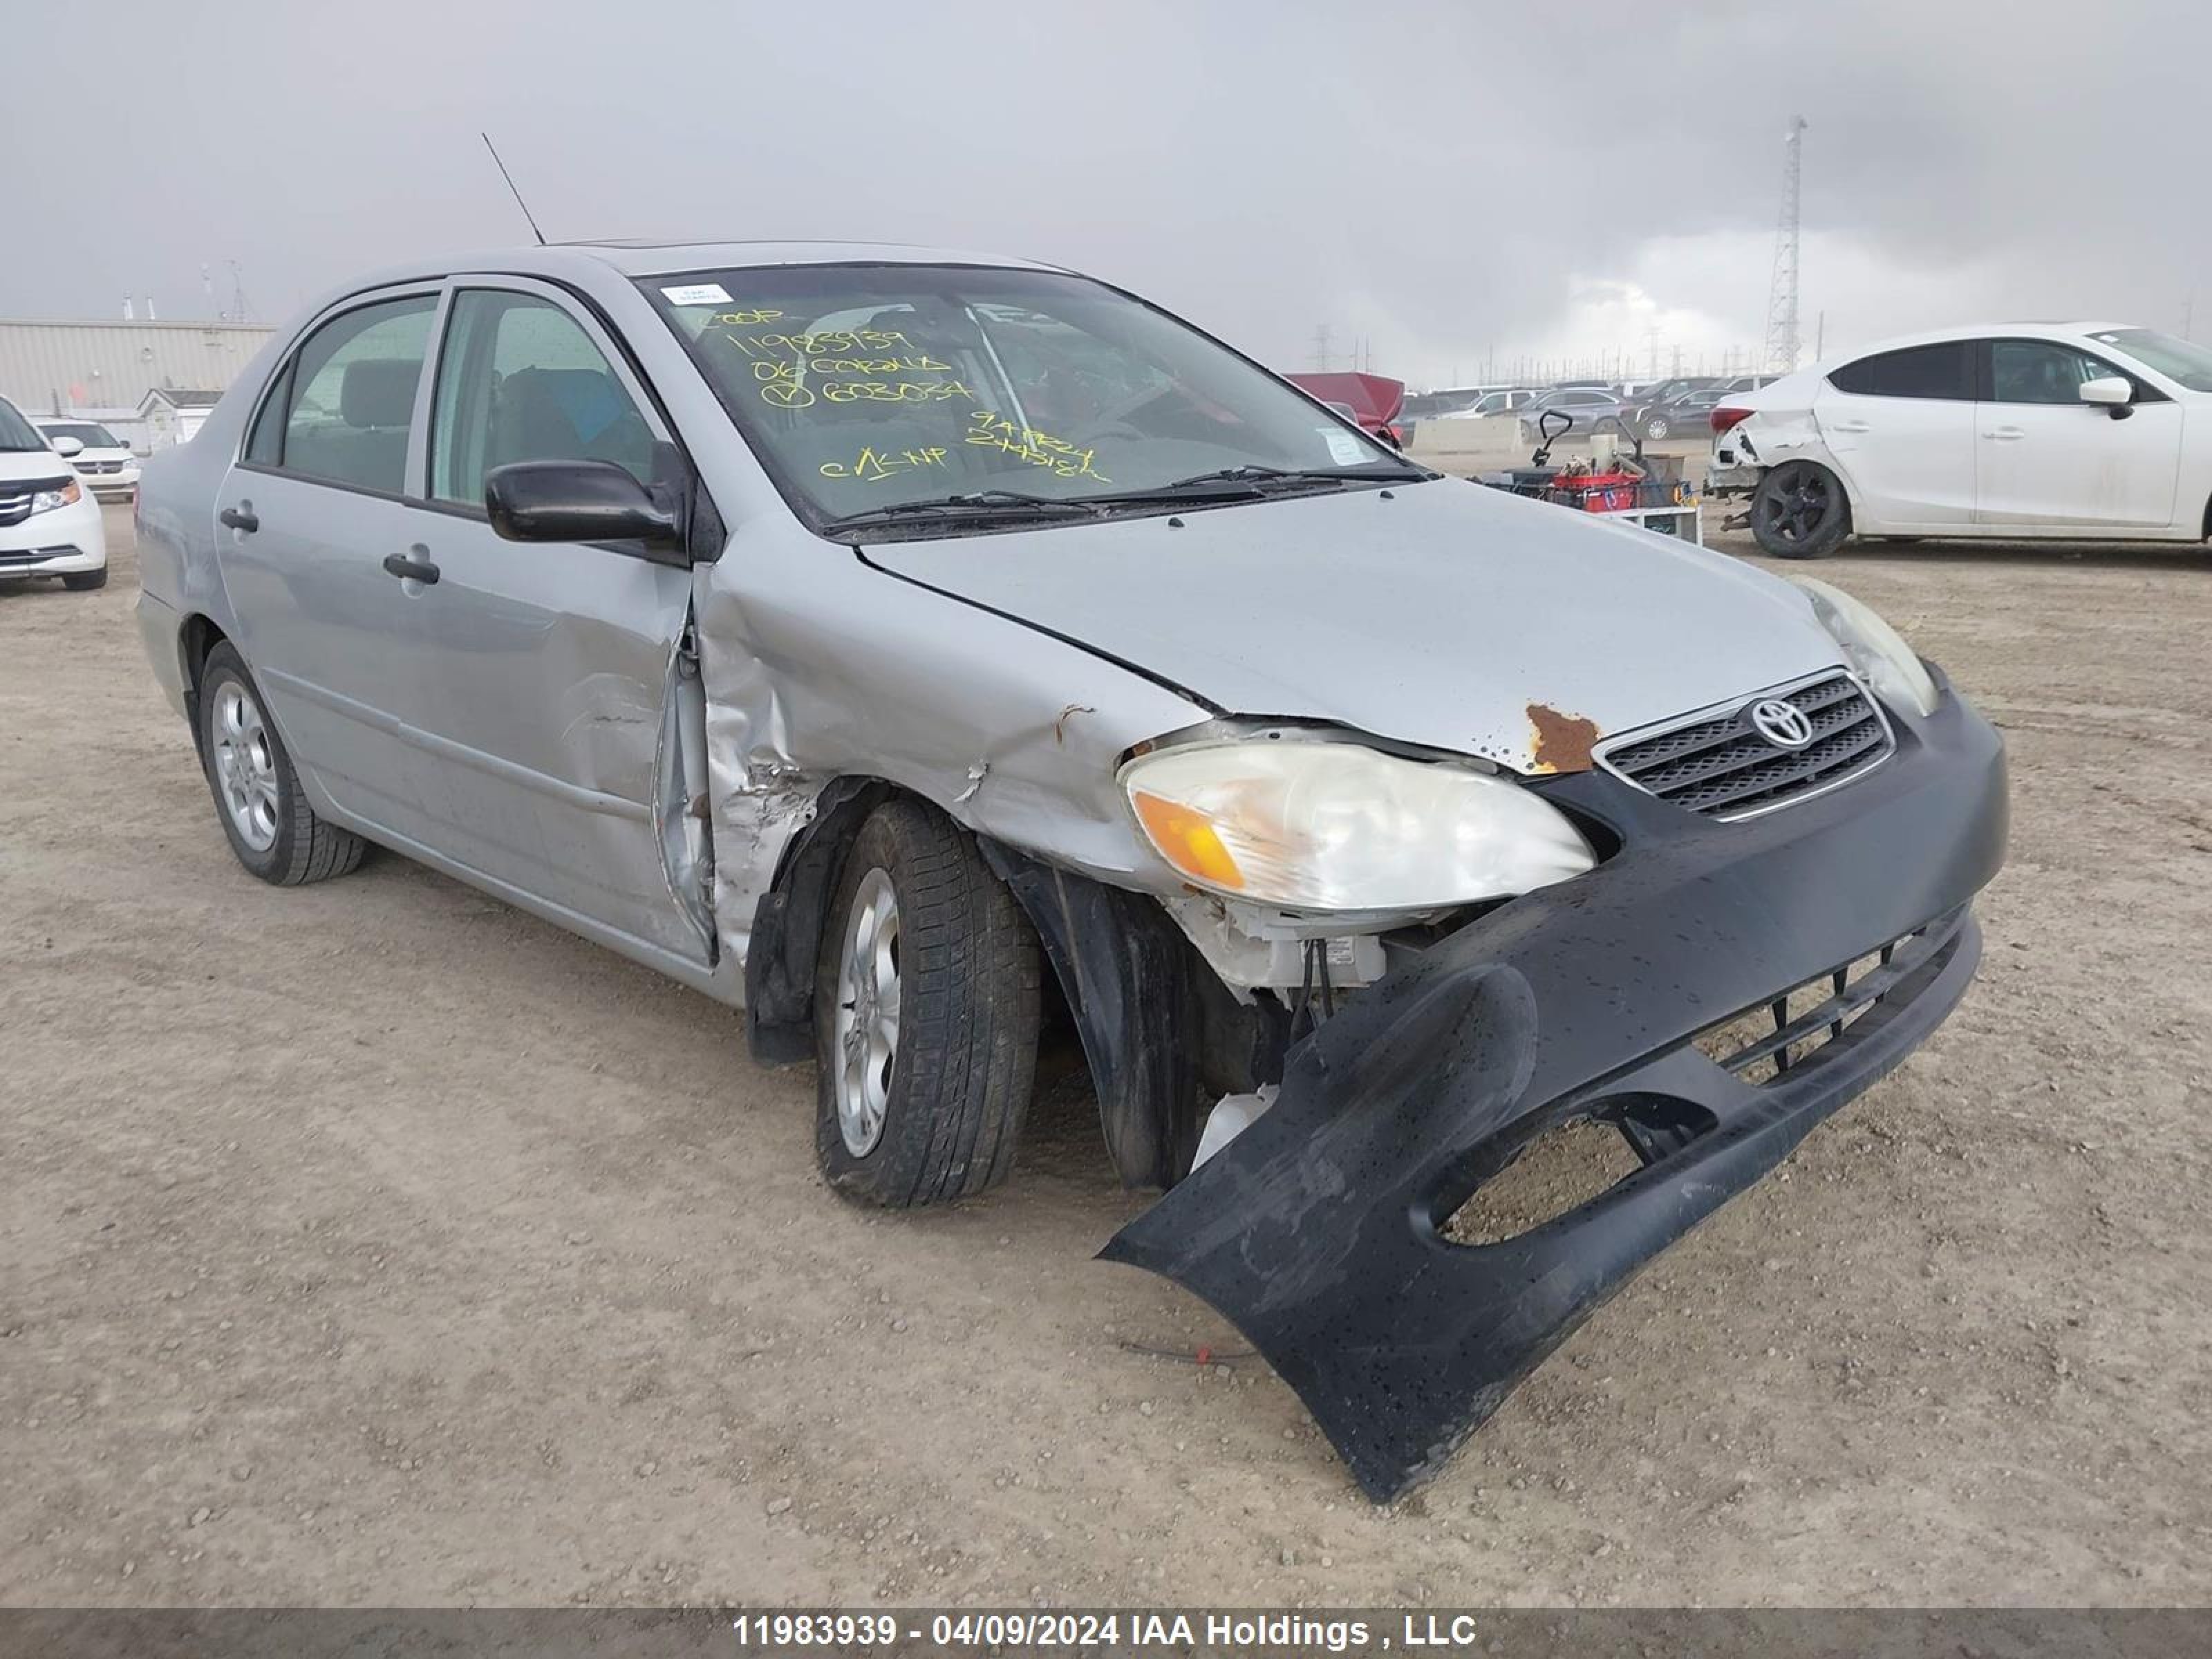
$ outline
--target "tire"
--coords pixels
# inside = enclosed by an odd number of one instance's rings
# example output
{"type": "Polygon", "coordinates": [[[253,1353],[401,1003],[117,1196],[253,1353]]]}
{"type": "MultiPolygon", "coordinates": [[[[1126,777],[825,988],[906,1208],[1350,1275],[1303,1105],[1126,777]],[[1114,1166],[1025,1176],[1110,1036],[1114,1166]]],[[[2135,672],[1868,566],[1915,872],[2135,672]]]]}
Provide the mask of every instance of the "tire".
{"type": "Polygon", "coordinates": [[[1791,461],[1769,469],[1753,494],[1750,509],[1751,529],[1760,550],[1771,556],[1784,558],[1817,558],[1832,552],[1850,534],[1850,508],[1841,481],[1827,470],[1812,462],[1791,461]]]}
{"type": "Polygon", "coordinates": [[[319,819],[305,798],[289,753],[264,709],[260,694],[235,650],[226,641],[210,653],[201,676],[197,699],[201,754],[218,819],[239,860],[249,872],[274,885],[294,886],[347,874],[360,865],[367,845],[358,836],[319,819]]]}
{"type": "Polygon", "coordinates": [[[73,592],[88,592],[104,588],[107,582],[109,574],[105,565],[96,570],[66,574],[62,578],[64,589],[73,592]]]}
{"type": "Polygon", "coordinates": [[[829,1184],[852,1200],[902,1208],[972,1196],[1007,1176],[1033,1085],[1039,1021],[1040,953],[1035,933],[1012,893],[986,866],[971,838],[938,811],[908,799],[879,805],[864,823],[848,855],[823,931],[813,994],[817,1064],[817,1158],[829,1184]],[[886,1003],[890,1010],[887,1041],[879,1021],[886,1003]]]}
{"type": "Polygon", "coordinates": [[[1644,436],[1647,441],[1656,441],[1664,440],[1671,431],[1670,424],[1666,418],[1654,416],[1646,419],[1643,425],[1644,436]]]}

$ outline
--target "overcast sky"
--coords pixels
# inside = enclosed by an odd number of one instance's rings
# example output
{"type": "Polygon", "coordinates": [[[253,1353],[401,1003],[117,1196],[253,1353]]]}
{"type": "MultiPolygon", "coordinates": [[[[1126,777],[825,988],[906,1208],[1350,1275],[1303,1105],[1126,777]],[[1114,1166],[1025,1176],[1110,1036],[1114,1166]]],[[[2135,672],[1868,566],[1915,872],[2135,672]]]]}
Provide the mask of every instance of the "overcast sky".
{"type": "Polygon", "coordinates": [[[228,307],[234,259],[254,320],[279,321],[329,285],[397,258],[528,238],[476,137],[490,128],[549,237],[863,238],[987,249],[1068,264],[1139,289],[1283,368],[1310,368],[1322,322],[1340,357],[1364,337],[1376,369],[1429,385],[1537,355],[1683,351],[1686,368],[1763,342],[1786,124],[1804,113],[1802,307],[1808,350],[1823,314],[1828,347],[1980,317],[2114,316],[2212,336],[2204,82],[2212,9],[2201,4],[1912,3],[1391,3],[1391,0],[1091,0],[984,7],[925,0],[661,5],[579,0],[234,3],[171,0],[9,4],[3,132],[8,202],[0,316],[119,316],[126,292],[176,318],[228,307]]]}

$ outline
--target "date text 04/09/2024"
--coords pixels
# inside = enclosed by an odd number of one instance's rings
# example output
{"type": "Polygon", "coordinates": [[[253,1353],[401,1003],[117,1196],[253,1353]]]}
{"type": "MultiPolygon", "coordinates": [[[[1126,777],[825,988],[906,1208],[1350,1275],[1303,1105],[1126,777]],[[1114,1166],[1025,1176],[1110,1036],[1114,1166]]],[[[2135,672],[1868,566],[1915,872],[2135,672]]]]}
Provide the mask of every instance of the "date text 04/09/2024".
{"type": "Polygon", "coordinates": [[[1477,1620],[1470,1614],[1406,1613],[1395,1632],[1360,1617],[1325,1618],[1297,1613],[1189,1613],[1133,1611],[1088,1612],[1011,1610],[933,1613],[925,1626],[915,1615],[789,1612],[738,1615],[732,1624],[740,1643],[780,1647],[883,1646],[927,1640],[938,1648],[1086,1648],[1121,1645],[1188,1649],[1195,1643],[1229,1649],[1298,1647],[1343,1653],[1465,1648],[1480,1639],[1477,1620]]]}

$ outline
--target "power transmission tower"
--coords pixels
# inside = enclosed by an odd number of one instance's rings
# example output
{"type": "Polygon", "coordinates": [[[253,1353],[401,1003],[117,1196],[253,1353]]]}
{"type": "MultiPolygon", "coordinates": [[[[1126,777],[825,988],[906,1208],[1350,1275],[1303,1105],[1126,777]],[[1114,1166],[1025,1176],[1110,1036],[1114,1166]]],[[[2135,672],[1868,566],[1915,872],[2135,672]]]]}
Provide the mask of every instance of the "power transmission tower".
{"type": "Polygon", "coordinates": [[[1330,335],[1329,325],[1325,322],[1317,325],[1315,331],[1314,365],[1316,371],[1328,372],[1332,356],[1329,349],[1330,335]]]}
{"type": "Polygon", "coordinates": [[[1800,348],[1799,321],[1800,200],[1802,135],[1808,125],[1802,116],[1794,116],[1785,136],[1785,161],[1770,292],[1766,334],[1766,368],[1771,371],[1786,373],[1796,368],[1800,348]]]}

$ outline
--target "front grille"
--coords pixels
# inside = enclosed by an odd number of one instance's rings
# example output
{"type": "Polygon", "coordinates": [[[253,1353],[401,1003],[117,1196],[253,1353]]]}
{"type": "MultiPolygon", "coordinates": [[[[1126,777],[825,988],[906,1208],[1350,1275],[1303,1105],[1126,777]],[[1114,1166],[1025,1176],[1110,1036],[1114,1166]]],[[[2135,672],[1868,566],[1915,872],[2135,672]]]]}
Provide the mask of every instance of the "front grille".
{"type": "Polygon", "coordinates": [[[92,475],[113,474],[122,470],[123,463],[117,461],[93,461],[78,463],[76,466],[80,473],[92,475]]]}
{"type": "Polygon", "coordinates": [[[32,492],[24,492],[18,494],[0,494],[0,526],[11,526],[21,522],[29,515],[32,492]]]}
{"type": "Polygon", "coordinates": [[[1753,694],[1733,705],[1703,712],[1649,734],[1632,733],[1607,745],[1597,756],[1600,763],[1627,782],[1687,810],[1723,820],[1743,818],[1792,804],[1844,783],[1878,765],[1895,750],[1894,735],[1880,708],[1851,676],[1839,669],[1807,681],[1753,694]],[[1811,739],[1798,749],[1782,746],[1753,724],[1752,709],[1769,701],[1790,703],[1810,724],[1811,739]]]}

